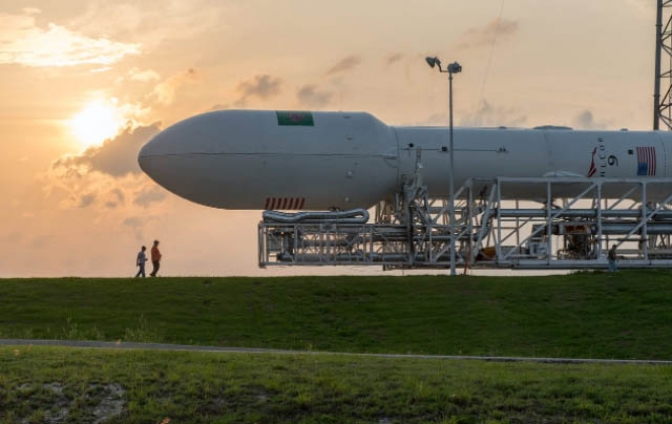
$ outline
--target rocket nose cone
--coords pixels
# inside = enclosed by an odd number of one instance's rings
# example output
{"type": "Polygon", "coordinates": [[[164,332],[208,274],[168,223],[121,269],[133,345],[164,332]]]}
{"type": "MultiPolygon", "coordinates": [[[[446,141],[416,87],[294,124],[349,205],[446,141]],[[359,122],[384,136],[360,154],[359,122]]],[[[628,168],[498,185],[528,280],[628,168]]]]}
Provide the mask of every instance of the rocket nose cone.
{"type": "Polygon", "coordinates": [[[156,170],[156,163],[162,153],[161,143],[162,133],[156,135],[140,149],[137,160],[140,167],[148,176],[155,178],[154,173],[156,170]]]}
{"type": "Polygon", "coordinates": [[[139,166],[144,172],[148,174],[148,167],[150,159],[152,155],[151,151],[152,149],[150,145],[152,141],[149,142],[142,147],[139,153],[137,158],[139,166]]]}

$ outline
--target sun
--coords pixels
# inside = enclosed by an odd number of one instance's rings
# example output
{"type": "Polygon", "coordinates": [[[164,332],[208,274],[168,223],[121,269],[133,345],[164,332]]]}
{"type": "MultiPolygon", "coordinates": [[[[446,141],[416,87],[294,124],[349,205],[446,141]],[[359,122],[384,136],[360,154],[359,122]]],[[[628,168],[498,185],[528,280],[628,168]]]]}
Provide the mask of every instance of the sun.
{"type": "Polygon", "coordinates": [[[113,102],[95,101],[86,106],[83,110],[70,120],[70,127],[84,148],[102,144],[103,141],[116,135],[123,124],[123,119],[113,102]]]}

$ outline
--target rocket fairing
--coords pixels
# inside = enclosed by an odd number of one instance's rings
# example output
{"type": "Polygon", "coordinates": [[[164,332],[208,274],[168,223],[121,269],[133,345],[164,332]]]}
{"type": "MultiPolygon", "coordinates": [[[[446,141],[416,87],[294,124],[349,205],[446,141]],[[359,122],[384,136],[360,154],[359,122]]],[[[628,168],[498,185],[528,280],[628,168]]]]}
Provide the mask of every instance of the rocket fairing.
{"type": "MultiPolygon", "coordinates": [[[[448,130],[442,127],[418,127],[388,126],[370,114],[361,112],[323,112],[228,110],[201,114],[177,123],[158,134],[141,149],[138,160],[144,172],[166,189],[190,201],[217,208],[248,210],[315,210],[369,208],[382,200],[390,200],[416,172],[420,173],[431,198],[447,197],[450,160],[448,130]],[[419,156],[422,167],[416,171],[419,156]]],[[[454,133],[454,175],[456,188],[470,178],[520,177],[658,178],[672,177],[672,134],[666,132],[636,131],[577,131],[564,128],[509,129],[503,128],[455,128],[454,133]]],[[[540,193],[528,189],[529,183],[525,189],[509,191],[521,199],[539,199],[540,193]]],[[[672,193],[672,187],[664,186],[650,196],[666,197],[672,193]]]]}

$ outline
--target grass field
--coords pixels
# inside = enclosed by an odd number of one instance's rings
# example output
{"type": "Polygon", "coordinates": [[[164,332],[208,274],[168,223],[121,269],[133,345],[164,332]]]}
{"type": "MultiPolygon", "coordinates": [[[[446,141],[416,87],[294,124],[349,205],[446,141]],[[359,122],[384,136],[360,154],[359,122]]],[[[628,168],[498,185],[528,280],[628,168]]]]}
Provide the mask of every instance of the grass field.
{"type": "Polygon", "coordinates": [[[668,271],[630,271],[611,274],[598,272],[546,277],[384,277],[210,278],[108,279],[40,279],[0,280],[0,338],[41,338],[143,341],[208,345],[358,352],[405,353],[640,359],[672,359],[672,273],[668,271]]]}
{"type": "MultiPolygon", "coordinates": [[[[672,273],[668,271],[631,271],[614,274],[591,273],[546,277],[459,277],[309,277],[283,278],[42,279],[0,280],[0,338],[39,338],[141,341],[208,345],[359,352],[641,359],[672,359],[672,273]]],[[[275,423],[537,423],[672,423],[672,367],[635,365],[562,365],[333,356],[277,355],[95,350],[19,346],[0,348],[0,423],[275,423]]]]}
{"type": "Polygon", "coordinates": [[[619,365],[563,365],[385,358],[358,358],[339,356],[310,356],[90,350],[22,346],[15,348],[0,347],[0,422],[7,423],[80,422],[145,423],[375,423],[672,423],[672,367],[619,365]]]}

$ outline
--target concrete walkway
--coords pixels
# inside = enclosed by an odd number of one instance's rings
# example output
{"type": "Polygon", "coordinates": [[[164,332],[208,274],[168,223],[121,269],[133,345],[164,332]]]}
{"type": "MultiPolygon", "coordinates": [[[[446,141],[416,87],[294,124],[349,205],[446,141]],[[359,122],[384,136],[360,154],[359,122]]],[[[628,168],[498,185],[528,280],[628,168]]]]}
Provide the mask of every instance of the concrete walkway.
{"type": "Polygon", "coordinates": [[[559,364],[580,364],[584,363],[601,364],[610,364],[661,365],[672,365],[672,361],[664,360],[639,360],[605,359],[551,358],[507,357],[484,356],[401,354],[355,353],[317,351],[310,351],[252,348],[205,346],[151,343],[83,341],[60,340],[23,339],[0,339],[0,346],[49,346],[102,349],[126,349],[172,351],[185,351],[223,353],[263,354],[286,355],[308,355],[325,356],[329,355],[380,358],[419,359],[458,360],[472,360],[496,362],[525,362],[559,364]]]}

